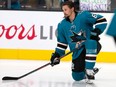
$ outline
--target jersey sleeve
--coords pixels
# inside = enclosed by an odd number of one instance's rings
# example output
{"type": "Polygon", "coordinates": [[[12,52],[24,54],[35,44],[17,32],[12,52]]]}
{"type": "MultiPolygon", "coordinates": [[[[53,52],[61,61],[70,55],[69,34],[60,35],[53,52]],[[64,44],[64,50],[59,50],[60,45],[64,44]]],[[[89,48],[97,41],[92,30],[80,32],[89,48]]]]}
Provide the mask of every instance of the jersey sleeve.
{"type": "Polygon", "coordinates": [[[92,24],[94,26],[93,29],[99,29],[101,31],[100,34],[104,32],[103,31],[106,29],[107,23],[107,21],[105,17],[99,14],[95,14],[90,12],[87,12],[87,20],[88,24],[92,24]]]}
{"type": "Polygon", "coordinates": [[[68,45],[65,35],[64,36],[65,32],[63,30],[62,26],[63,26],[60,22],[57,27],[57,46],[55,50],[58,54],[59,52],[60,57],[61,56],[65,54],[65,50],[66,50],[68,45]]]}
{"type": "Polygon", "coordinates": [[[116,26],[116,9],[115,12],[113,16],[109,26],[107,31],[106,34],[116,37],[116,28],[115,30],[116,26]]]}

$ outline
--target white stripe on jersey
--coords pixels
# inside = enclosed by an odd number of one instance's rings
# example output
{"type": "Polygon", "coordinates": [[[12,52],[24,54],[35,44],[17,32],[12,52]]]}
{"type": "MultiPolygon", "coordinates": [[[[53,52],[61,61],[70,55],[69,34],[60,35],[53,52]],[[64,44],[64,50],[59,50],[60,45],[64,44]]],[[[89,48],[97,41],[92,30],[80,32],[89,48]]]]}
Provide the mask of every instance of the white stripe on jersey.
{"type": "Polygon", "coordinates": [[[96,57],[98,55],[94,54],[86,54],[86,57],[96,57]]]}
{"type": "Polygon", "coordinates": [[[60,47],[55,47],[58,49],[63,50],[67,50],[60,47]]]}
{"type": "Polygon", "coordinates": [[[69,45],[59,42],[56,44],[60,44],[66,46],[67,46],[69,45]]]}
{"type": "Polygon", "coordinates": [[[94,26],[103,24],[107,24],[107,22],[102,22],[94,24],[94,26]]]}
{"type": "Polygon", "coordinates": [[[87,62],[93,62],[93,63],[97,61],[95,60],[84,60],[87,62]]]}

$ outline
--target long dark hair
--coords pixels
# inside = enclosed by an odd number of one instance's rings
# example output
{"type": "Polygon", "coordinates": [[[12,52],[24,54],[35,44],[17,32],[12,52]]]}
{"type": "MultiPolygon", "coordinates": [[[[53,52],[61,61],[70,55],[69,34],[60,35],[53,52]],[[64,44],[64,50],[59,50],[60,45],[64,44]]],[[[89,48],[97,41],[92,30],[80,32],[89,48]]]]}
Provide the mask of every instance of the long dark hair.
{"type": "Polygon", "coordinates": [[[74,11],[77,12],[76,9],[75,3],[71,1],[66,1],[62,3],[61,8],[65,5],[67,5],[70,9],[74,7],[74,11]]]}

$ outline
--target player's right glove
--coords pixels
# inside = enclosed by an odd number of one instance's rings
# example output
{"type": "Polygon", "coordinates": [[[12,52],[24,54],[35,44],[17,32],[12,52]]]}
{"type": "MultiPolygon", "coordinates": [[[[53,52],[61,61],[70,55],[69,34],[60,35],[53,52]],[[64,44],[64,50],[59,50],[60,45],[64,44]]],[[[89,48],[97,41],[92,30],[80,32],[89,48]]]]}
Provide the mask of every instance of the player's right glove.
{"type": "Polygon", "coordinates": [[[50,60],[51,62],[51,66],[52,66],[56,65],[60,63],[60,57],[59,59],[60,55],[56,52],[54,54],[53,52],[50,60]]]}

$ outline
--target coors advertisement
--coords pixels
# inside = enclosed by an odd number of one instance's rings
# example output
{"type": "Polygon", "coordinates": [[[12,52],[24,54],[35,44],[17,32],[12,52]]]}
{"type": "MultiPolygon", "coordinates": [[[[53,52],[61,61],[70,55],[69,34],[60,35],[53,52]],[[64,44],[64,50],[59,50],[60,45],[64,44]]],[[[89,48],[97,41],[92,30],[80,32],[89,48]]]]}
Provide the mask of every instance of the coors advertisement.
{"type": "Polygon", "coordinates": [[[55,47],[56,45],[56,37],[55,32],[57,27],[57,23],[60,22],[63,17],[63,15],[62,13],[58,15],[58,13],[56,12],[47,12],[29,11],[10,11],[2,10],[0,16],[0,43],[0,48],[4,48],[17,49],[17,48],[24,49],[50,49],[55,47]],[[48,16],[49,14],[49,18],[48,16]],[[59,19],[58,17],[59,15],[59,19]],[[51,18],[52,16],[52,20],[51,18]]]}

